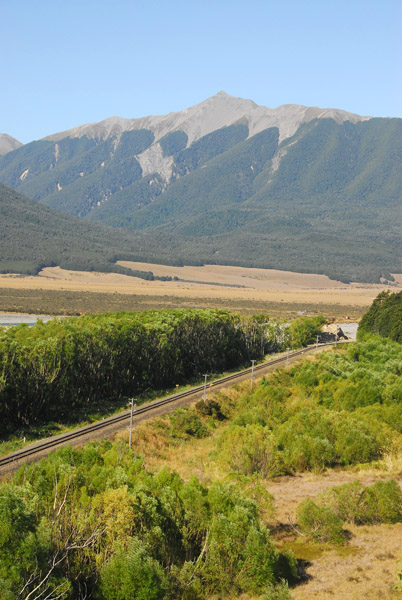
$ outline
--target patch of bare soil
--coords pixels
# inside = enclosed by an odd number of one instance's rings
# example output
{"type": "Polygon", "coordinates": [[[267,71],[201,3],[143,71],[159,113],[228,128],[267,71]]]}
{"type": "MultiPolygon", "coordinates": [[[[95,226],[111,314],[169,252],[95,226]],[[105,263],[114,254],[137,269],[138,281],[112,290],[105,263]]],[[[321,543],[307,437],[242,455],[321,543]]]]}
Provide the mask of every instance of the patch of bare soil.
{"type": "Polygon", "coordinates": [[[268,483],[267,488],[275,498],[276,512],[276,521],[271,532],[283,548],[293,550],[297,558],[302,561],[304,572],[304,581],[292,589],[291,597],[295,600],[308,600],[312,598],[319,600],[337,599],[354,600],[367,599],[365,600],[401,598],[401,593],[393,589],[397,582],[396,571],[401,568],[402,523],[391,525],[385,524],[369,526],[357,526],[348,523],[345,527],[351,536],[347,546],[337,548],[333,546],[322,545],[311,543],[307,538],[295,536],[297,505],[306,498],[313,498],[332,487],[358,480],[368,486],[380,479],[388,479],[383,473],[367,472],[342,472],[330,471],[321,475],[304,474],[293,477],[285,477],[268,483]]]}

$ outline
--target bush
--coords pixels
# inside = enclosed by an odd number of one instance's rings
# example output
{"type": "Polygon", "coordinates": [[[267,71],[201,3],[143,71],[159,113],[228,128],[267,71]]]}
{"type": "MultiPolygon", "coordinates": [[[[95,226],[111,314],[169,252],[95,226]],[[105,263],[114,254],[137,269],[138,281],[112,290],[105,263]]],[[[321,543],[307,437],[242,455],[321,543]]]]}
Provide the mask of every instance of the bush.
{"type": "Polygon", "coordinates": [[[364,489],[363,485],[359,482],[351,482],[353,483],[346,484],[331,488],[327,493],[323,495],[323,500],[334,512],[338,517],[344,521],[355,523],[361,522],[362,516],[364,511],[361,502],[361,500],[364,489]]]}
{"type": "Polygon", "coordinates": [[[141,540],[133,539],[130,544],[129,548],[117,554],[102,567],[100,583],[101,598],[108,600],[126,600],[131,597],[140,600],[163,600],[167,587],[167,580],[163,569],[159,563],[149,555],[141,540]]]}
{"type": "Polygon", "coordinates": [[[339,519],[357,524],[391,523],[402,522],[402,491],[397,481],[391,479],[385,482],[377,482],[371,486],[365,487],[359,482],[355,482],[331,488],[327,493],[321,496],[322,503],[333,512],[339,519]]]}
{"type": "Polygon", "coordinates": [[[205,402],[201,400],[196,403],[196,408],[199,413],[203,416],[210,416],[214,419],[221,421],[227,418],[222,412],[220,404],[214,400],[208,398],[205,402]]]}
{"type": "Polygon", "coordinates": [[[290,600],[291,596],[286,582],[281,582],[279,585],[269,584],[265,590],[263,596],[262,594],[261,600],[290,600]]]}
{"type": "Polygon", "coordinates": [[[288,331],[290,339],[290,344],[291,348],[296,348],[303,347],[316,342],[316,338],[321,332],[322,327],[326,320],[323,316],[319,316],[315,317],[303,317],[295,321],[289,326],[288,331]]]}
{"type": "Polygon", "coordinates": [[[199,438],[207,437],[209,433],[208,427],[202,422],[192,409],[185,408],[176,410],[174,413],[169,415],[171,425],[170,428],[169,433],[172,438],[184,438],[188,436],[199,438]]]}
{"type": "Polygon", "coordinates": [[[335,448],[340,464],[346,465],[364,463],[380,458],[384,450],[380,440],[369,425],[352,417],[346,413],[341,413],[336,424],[336,437],[335,448]]]}
{"type": "Polygon", "coordinates": [[[402,522],[402,491],[399,485],[394,479],[384,482],[377,482],[372,486],[366,488],[362,495],[363,514],[360,520],[361,523],[393,523],[402,522]]]}
{"type": "Polygon", "coordinates": [[[335,513],[331,508],[318,505],[310,499],[306,499],[299,505],[297,513],[298,523],[300,528],[303,533],[310,536],[317,542],[327,542],[340,545],[346,542],[346,534],[343,529],[343,521],[335,513]]]}
{"type": "Polygon", "coordinates": [[[243,426],[233,425],[222,434],[218,441],[218,449],[221,460],[228,464],[231,469],[244,475],[253,475],[255,472],[263,477],[271,477],[283,473],[283,468],[274,436],[267,428],[257,424],[243,426]]]}

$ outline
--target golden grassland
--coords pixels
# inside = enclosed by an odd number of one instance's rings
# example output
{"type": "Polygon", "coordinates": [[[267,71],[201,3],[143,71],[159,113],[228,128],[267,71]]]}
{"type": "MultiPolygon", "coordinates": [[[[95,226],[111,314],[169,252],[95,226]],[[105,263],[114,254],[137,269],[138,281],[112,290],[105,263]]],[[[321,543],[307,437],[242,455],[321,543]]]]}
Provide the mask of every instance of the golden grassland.
{"type": "MultiPolygon", "coordinates": [[[[363,598],[368,600],[400,598],[402,594],[393,588],[397,583],[397,571],[401,564],[402,524],[390,525],[386,524],[365,526],[347,525],[350,539],[347,545],[342,547],[315,543],[297,533],[296,518],[296,506],[306,498],[313,498],[331,487],[358,480],[365,485],[393,477],[402,482],[402,453],[388,456],[377,464],[368,467],[328,470],[322,473],[305,473],[259,481],[274,498],[274,512],[269,505],[262,509],[263,520],[268,523],[273,537],[278,548],[293,551],[301,564],[304,575],[302,582],[291,589],[291,597],[295,600],[308,600],[312,598],[319,600],[337,599],[356,600],[363,598]]],[[[149,421],[136,427],[133,433],[133,447],[143,456],[146,468],[156,472],[165,467],[177,471],[186,481],[194,475],[207,485],[217,480],[234,477],[216,457],[216,439],[227,425],[224,421],[220,423],[212,436],[201,439],[174,440],[166,435],[166,423],[170,417],[164,417],[149,421]]],[[[237,401],[249,388],[250,382],[246,381],[221,392],[228,400],[237,401]]],[[[128,430],[119,433],[118,437],[128,440],[128,430]]],[[[252,596],[242,595],[241,600],[253,600],[252,596]]]]}
{"type": "MultiPolygon", "coordinates": [[[[143,263],[121,262],[122,266],[140,270],[152,271],[154,275],[176,277],[179,281],[149,281],[114,273],[66,271],[56,267],[45,268],[36,276],[23,276],[14,274],[0,275],[0,311],[45,313],[52,314],[79,314],[123,310],[142,310],[184,307],[211,307],[224,308],[245,314],[265,312],[275,317],[294,318],[302,314],[323,314],[327,317],[358,319],[362,316],[378,293],[390,286],[379,284],[347,284],[331,280],[323,275],[294,273],[274,270],[210,265],[199,267],[176,267],[143,263]]],[[[395,275],[395,289],[402,289],[402,275],[395,275]]]]}

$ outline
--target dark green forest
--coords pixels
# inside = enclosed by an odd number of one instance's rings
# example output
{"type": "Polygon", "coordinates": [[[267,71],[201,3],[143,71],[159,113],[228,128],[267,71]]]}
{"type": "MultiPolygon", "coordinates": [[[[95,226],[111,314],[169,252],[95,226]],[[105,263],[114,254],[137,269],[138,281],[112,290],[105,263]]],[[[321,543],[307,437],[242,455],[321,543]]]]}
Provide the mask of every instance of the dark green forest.
{"type": "Polygon", "coordinates": [[[392,293],[385,291],[380,293],[374,301],[368,312],[364,315],[359,325],[359,334],[370,333],[378,334],[382,336],[398,342],[402,344],[402,292],[392,293]]]}
{"type": "Polygon", "coordinates": [[[115,313],[41,322],[31,327],[23,325],[0,330],[0,415],[3,435],[16,429],[51,420],[68,421],[79,415],[97,399],[112,399],[119,408],[121,400],[148,389],[158,390],[189,382],[205,373],[218,373],[261,358],[268,352],[274,352],[288,345],[299,347],[312,342],[323,321],[319,318],[302,319],[292,325],[287,332],[274,323],[269,324],[267,315],[242,317],[224,310],[188,310],[150,311],[139,313],[115,313]]]}
{"type": "Polygon", "coordinates": [[[143,234],[136,235],[107,227],[88,223],[37,203],[0,184],[0,273],[18,273],[35,275],[46,266],[60,266],[66,269],[90,271],[113,272],[149,279],[157,279],[151,271],[137,271],[118,266],[114,262],[121,257],[134,260],[140,254],[151,255],[159,247],[158,240],[152,239],[145,241],[143,234]]]}

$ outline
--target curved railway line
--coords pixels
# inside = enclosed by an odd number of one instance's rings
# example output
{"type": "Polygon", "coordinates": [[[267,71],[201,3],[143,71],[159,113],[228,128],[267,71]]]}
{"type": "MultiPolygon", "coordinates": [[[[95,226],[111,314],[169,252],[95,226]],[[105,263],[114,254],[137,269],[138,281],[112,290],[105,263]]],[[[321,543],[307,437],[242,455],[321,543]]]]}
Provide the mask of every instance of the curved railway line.
{"type": "MultiPolygon", "coordinates": [[[[74,445],[113,435],[117,430],[121,429],[123,424],[130,419],[131,410],[106,418],[90,425],[40,441],[4,457],[0,458],[0,476],[15,471],[25,462],[41,458],[47,455],[53,449],[70,443],[74,445]]],[[[249,377],[252,373],[256,374],[260,371],[267,371],[295,361],[301,356],[329,346],[335,345],[335,341],[328,343],[323,343],[291,352],[284,356],[254,366],[216,380],[208,384],[207,391],[220,388],[249,377]]],[[[140,421],[164,414],[180,406],[188,404],[204,393],[205,385],[200,385],[139,407],[133,411],[133,417],[136,423],[140,421]]],[[[342,344],[347,342],[336,342],[342,344]]]]}

